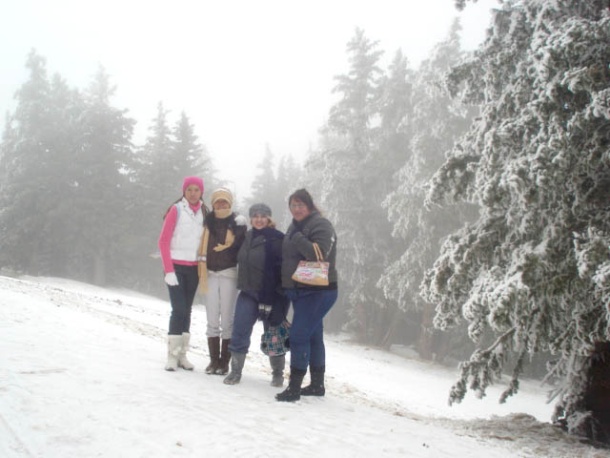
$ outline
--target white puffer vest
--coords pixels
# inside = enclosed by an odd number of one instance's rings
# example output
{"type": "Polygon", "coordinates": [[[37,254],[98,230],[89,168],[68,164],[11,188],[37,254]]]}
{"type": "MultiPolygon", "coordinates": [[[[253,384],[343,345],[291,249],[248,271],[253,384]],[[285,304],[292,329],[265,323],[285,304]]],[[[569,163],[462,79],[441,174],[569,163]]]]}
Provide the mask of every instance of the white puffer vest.
{"type": "Polygon", "coordinates": [[[203,230],[203,218],[202,207],[195,213],[190,207],[187,200],[184,197],[181,201],[175,204],[177,208],[177,219],[170,245],[170,252],[172,260],[187,261],[197,261],[197,253],[200,243],[203,230]]]}

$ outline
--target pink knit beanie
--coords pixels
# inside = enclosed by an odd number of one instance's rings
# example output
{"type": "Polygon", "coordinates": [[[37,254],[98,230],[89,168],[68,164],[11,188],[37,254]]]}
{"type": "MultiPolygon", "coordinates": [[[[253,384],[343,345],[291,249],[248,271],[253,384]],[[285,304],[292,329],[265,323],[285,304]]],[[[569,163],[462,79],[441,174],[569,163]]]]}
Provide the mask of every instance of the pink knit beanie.
{"type": "Polygon", "coordinates": [[[203,181],[201,178],[194,176],[189,176],[184,178],[183,185],[182,190],[183,188],[183,193],[185,192],[189,185],[194,185],[198,186],[202,193],[204,192],[204,186],[203,181]]]}

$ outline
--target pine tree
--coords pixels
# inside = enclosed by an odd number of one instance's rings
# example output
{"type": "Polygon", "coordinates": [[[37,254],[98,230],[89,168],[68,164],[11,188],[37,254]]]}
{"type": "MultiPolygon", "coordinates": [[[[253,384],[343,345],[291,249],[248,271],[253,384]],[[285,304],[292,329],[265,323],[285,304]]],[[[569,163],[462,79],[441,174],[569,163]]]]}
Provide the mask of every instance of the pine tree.
{"type": "Polygon", "coordinates": [[[577,432],[590,418],[582,401],[586,387],[590,352],[597,342],[608,341],[608,286],[610,282],[610,218],[608,202],[610,191],[610,68],[610,20],[608,0],[542,2],[537,0],[506,2],[503,9],[495,13],[489,37],[469,61],[455,68],[451,80],[453,91],[465,83],[464,101],[483,105],[483,115],[457,144],[432,181],[428,198],[431,203],[463,201],[481,204],[482,210],[478,220],[450,236],[425,280],[426,299],[437,304],[436,324],[444,329],[466,319],[469,335],[479,346],[468,361],[461,365],[461,377],[451,391],[450,402],[460,402],[469,387],[482,397],[490,383],[499,378],[509,358],[514,361],[512,378],[500,401],[517,392],[521,371],[528,358],[545,350],[553,353],[557,360],[549,366],[548,378],[558,381],[552,395],[557,397],[556,418],[565,417],[571,430],[577,432]]]}
{"type": "Polygon", "coordinates": [[[120,266],[121,238],[127,226],[123,221],[130,164],[130,138],[134,121],[124,118],[124,112],[108,106],[113,90],[103,69],[99,72],[88,91],[83,94],[71,89],[58,74],[48,81],[45,60],[32,51],[27,62],[31,77],[17,93],[18,107],[8,121],[2,146],[3,210],[0,214],[0,235],[7,250],[2,250],[3,264],[30,274],[58,275],[103,284],[106,280],[107,265],[120,266]]]}
{"type": "Polygon", "coordinates": [[[38,247],[38,273],[77,278],[72,275],[79,270],[71,267],[71,262],[77,253],[74,249],[75,233],[80,226],[79,221],[72,220],[75,213],[74,202],[78,197],[76,184],[79,172],[75,167],[78,155],[82,152],[81,120],[84,108],[84,97],[76,90],[69,88],[67,84],[59,75],[55,75],[51,81],[48,104],[49,108],[49,118],[47,127],[54,133],[47,146],[47,152],[54,158],[43,166],[52,186],[39,199],[43,209],[42,214],[44,218],[44,234],[41,233],[45,240],[50,240],[54,243],[44,243],[38,247]]]}
{"type": "Polygon", "coordinates": [[[60,264],[65,258],[58,255],[60,246],[47,242],[63,234],[63,218],[66,212],[62,204],[70,183],[64,172],[76,147],[72,141],[75,120],[78,116],[78,95],[68,88],[64,81],[57,75],[50,82],[47,76],[45,59],[32,50],[25,64],[30,73],[29,80],[23,84],[16,95],[18,103],[14,113],[8,117],[3,138],[0,162],[0,243],[3,247],[0,256],[2,265],[31,274],[49,274],[52,267],[60,264]]]}
{"type": "MultiPolygon", "coordinates": [[[[349,328],[355,331],[360,341],[380,344],[386,333],[380,323],[384,318],[380,311],[387,302],[376,284],[391,251],[388,244],[391,228],[381,204],[389,190],[388,183],[396,166],[379,150],[379,81],[383,74],[378,62],[383,52],[377,49],[378,44],[367,39],[362,30],[357,29],[354,38],[346,45],[350,67],[347,74],[337,76],[334,91],[340,98],[331,109],[327,125],[322,131],[322,152],[315,156],[316,165],[310,159],[310,173],[320,175],[321,205],[335,225],[339,246],[337,263],[344,293],[340,297],[334,315],[345,313],[349,316],[349,328]]],[[[334,318],[331,313],[329,323],[334,318]]]]}
{"type": "Polygon", "coordinates": [[[88,281],[102,285],[110,281],[114,283],[123,278],[128,261],[124,256],[126,247],[123,242],[128,239],[127,234],[136,221],[130,217],[133,188],[130,178],[135,166],[131,141],[135,122],[127,116],[127,110],[113,107],[110,102],[116,90],[110,83],[109,76],[101,66],[85,94],[85,105],[80,122],[80,150],[70,169],[73,173],[75,196],[72,205],[72,226],[76,229],[72,244],[75,255],[73,273],[85,273],[88,281]]]}
{"type": "Polygon", "coordinates": [[[273,214],[273,218],[279,228],[287,228],[291,217],[288,207],[288,197],[290,193],[297,189],[299,181],[302,173],[295,163],[292,157],[280,156],[277,167],[275,167],[275,156],[267,144],[265,154],[261,161],[257,166],[258,172],[253,181],[251,194],[246,201],[246,208],[255,203],[263,202],[271,207],[273,214]]]}
{"type": "MultiPolygon", "coordinates": [[[[460,61],[464,54],[460,45],[460,24],[456,21],[453,25],[446,40],[437,45],[416,72],[406,72],[406,64],[401,62],[398,55],[394,63],[394,79],[387,82],[393,103],[386,112],[390,129],[384,137],[389,144],[402,149],[406,161],[398,173],[398,185],[383,203],[393,224],[393,235],[403,240],[402,255],[388,266],[380,282],[387,297],[395,301],[399,309],[407,314],[407,321],[416,320],[420,323],[418,351],[424,358],[443,357],[443,353],[452,349],[446,344],[442,350],[438,344],[450,337],[438,335],[433,329],[434,304],[424,301],[419,293],[424,271],[432,266],[434,260],[438,255],[442,238],[462,226],[467,217],[474,218],[475,212],[463,205],[446,209],[435,208],[428,210],[424,207],[425,185],[444,160],[446,151],[450,150],[455,140],[465,132],[472,119],[474,110],[461,107],[458,101],[452,101],[444,83],[447,72],[460,61]]],[[[392,322],[399,322],[398,316],[392,322]]]]}
{"type": "Polygon", "coordinates": [[[169,125],[168,112],[164,107],[162,101],[157,104],[157,111],[148,128],[149,134],[146,139],[144,145],[139,148],[137,180],[140,187],[141,198],[145,200],[150,223],[158,218],[162,217],[169,204],[180,196],[180,187],[185,174],[184,157],[178,159],[173,155],[174,145],[172,131],[169,125]],[[155,214],[157,218],[151,215],[155,214]]]}
{"type": "Polygon", "coordinates": [[[198,137],[195,133],[195,128],[184,111],[182,112],[173,130],[173,154],[178,176],[182,177],[194,175],[204,178],[204,188],[211,191],[217,187],[217,183],[216,172],[212,160],[208,151],[199,141],[198,137]]]}
{"type": "Polygon", "coordinates": [[[139,169],[137,175],[137,180],[141,187],[142,197],[148,204],[148,210],[162,216],[170,203],[180,197],[182,180],[186,176],[195,175],[203,178],[205,191],[213,189],[217,185],[216,173],[212,160],[208,151],[199,141],[198,137],[195,133],[195,127],[183,111],[174,126],[170,127],[169,112],[160,101],[157,106],[157,112],[149,127],[149,134],[144,144],[139,150],[139,169]]]}
{"type": "Polygon", "coordinates": [[[256,167],[257,172],[254,177],[251,187],[251,195],[247,201],[247,207],[255,203],[263,202],[267,203],[275,211],[274,204],[276,189],[276,178],[274,170],[275,166],[274,162],[275,160],[274,155],[268,144],[265,147],[265,153],[263,157],[256,167]]]}
{"type": "Polygon", "coordinates": [[[300,188],[304,187],[303,180],[303,170],[297,164],[292,156],[281,156],[278,164],[276,182],[276,187],[273,211],[274,211],[274,219],[280,228],[287,228],[292,218],[288,205],[288,199],[291,193],[300,188]]]}

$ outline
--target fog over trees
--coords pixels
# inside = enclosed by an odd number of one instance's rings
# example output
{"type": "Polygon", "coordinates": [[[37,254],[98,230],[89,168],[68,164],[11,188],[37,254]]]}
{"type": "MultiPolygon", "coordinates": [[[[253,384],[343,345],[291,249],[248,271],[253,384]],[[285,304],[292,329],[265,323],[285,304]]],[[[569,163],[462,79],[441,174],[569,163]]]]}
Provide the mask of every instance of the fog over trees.
{"type": "MultiPolygon", "coordinates": [[[[471,390],[482,397],[490,383],[502,383],[501,374],[510,374],[502,402],[518,392],[520,376],[544,376],[557,408],[554,420],[573,432],[606,441],[610,430],[589,397],[601,377],[594,355],[604,353],[609,337],[610,265],[610,0],[507,1],[498,4],[485,42],[473,53],[462,50],[458,21],[416,69],[400,49],[392,52],[387,68],[382,65],[382,46],[359,28],[346,41],[347,73],[335,76],[334,101],[320,130],[317,145],[302,153],[303,165],[290,156],[276,156],[270,147],[255,171],[251,194],[241,202],[242,214],[252,202],[268,202],[282,231],[289,223],[287,196],[298,187],[308,187],[323,213],[335,224],[338,238],[339,299],[326,321],[327,330],[348,332],[359,343],[389,348],[393,345],[413,346],[422,358],[453,364],[462,359],[458,380],[448,395],[451,402],[458,402],[471,390]]],[[[17,108],[7,115],[0,147],[0,263],[1,273],[58,276],[99,284],[121,286],[166,297],[160,261],[153,256],[165,209],[180,196],[180,184],[185,175],[202,175],[206,187],[205,200],[213,188],[225,183],[214,165],[214,153],[205,147],[205,126],[194,126],[186,113],[174,113],[160,101],[143,144],[133,144],[134,118],[111,102],[115,90],[103,67],[84,91],[72,87],[58,75],[47,75],[45,58],[33,50],[25,62],[30,75],[16,94],[17,108]]],[[[456,0],[454,5],[467,8],[468,0],[456,0]]]]}

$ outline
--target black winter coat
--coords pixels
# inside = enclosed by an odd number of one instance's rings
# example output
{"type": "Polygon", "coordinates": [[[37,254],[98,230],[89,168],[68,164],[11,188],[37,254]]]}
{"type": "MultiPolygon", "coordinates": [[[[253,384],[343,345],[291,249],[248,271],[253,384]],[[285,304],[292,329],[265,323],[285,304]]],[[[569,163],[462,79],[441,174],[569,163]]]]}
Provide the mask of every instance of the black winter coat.
{"type": "Polygon", "coordinates": [[[261,230],[252,229],[247,232],[237,257],[238,263],[238,274],[237,289],[247,292],[258,298],[260,303],[272,305],[283,300],[281,285],[282,241],[284,237],[284,233],[272,228],[265,228],[261,230]]]}
{"type": "Polygon", "coordinates": [[[216,218],[213,212],[209,212],[206,216],[204,224],[209,233],[209,238],[207,254],[207,267],[209,271],[217,272],[237,266],[237,254],[244,240],[247,227],[236,223],[236,214],[232,213],[229,217],[222,219],[216,218]],[[233,231],[235,238],[231,247],[225,250],[217,252],[212,249],[219,243],[223,245],[226,239],[226,235],[228,228],[233,231]]]}

